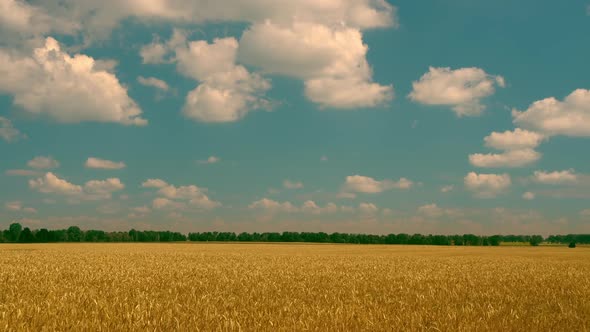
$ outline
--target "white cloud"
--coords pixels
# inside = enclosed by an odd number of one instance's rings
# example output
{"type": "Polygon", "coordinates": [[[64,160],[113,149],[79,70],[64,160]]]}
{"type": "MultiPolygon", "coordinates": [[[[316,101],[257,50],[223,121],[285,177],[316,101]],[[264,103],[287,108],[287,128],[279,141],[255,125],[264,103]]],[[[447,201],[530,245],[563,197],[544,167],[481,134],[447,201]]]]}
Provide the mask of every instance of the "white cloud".
{"type": "Polygon", "coordinates": [[[514,123],[527,129],[533,130],[548,136],[562,135],[567,136],[590,137],[590,90],[578,89],[574,91],[562,101],[560,101],[553,97],[537,101],[530,105],[528,109],[522,112],[517,111],[516,109],[512,111],[513,119],[514,123]]]}
{"type": "Polygon", "coordinates": [[[467,189],[475,193],[476,196],[482,198],[492,198],[505,191],[511,186],[511,177],[507,174],[478,174],[474,172],[470,172],[464,179],[464,183],[467,189]]]}
{"type": "Polygon", "coordinates": [[[375,204],[371,203],[360,203],[358,208],[360,213],[366,215],[373,215],[377,213],[378,213],[379,209],[375,204]]]}
{"type": "Polygon", "coordinates": [[[554,185],[563,184],[569,184],[577,182],[578,177],[574,170],[570,169],[571,170],[557,171],[550,172],[542,171],[535,171],[533,176],[533,180],[538,183],[545,184],[550,184],[554,185]]]}
{"type": "Polygon", "coordinates": [[[272,200],[273,199],[264,198],[250,204],[248,207],[249,209],[266,210],[270,212],[286,212],[288,213],[297,212],[299,209],[289,202],[280,202],[272,200]]]}
{"type": "Polygon", "coordinates": [[[328,157],[324,155],[322,157],[321,155],[320,161],[322,162],[326,162],[328,161],[328,157]]]}
{"type": "Polygon", "coordinates": [[[158,79],[154,77],[147,77],[139,76],[137,79],[139,83],[145,86],[150,86],[163,91],[167,91],[169,90],[169,86],[168,85],[165,81],[158,79]]]}
{"type": "Polygon", "coordinates": [[[339,192],[336,197],[338,198],[345,199],[354,199],[358,196],[354,193],[346,192],[339,192]]]}
{"type": "Polygon", "coordinates": [[[219,162],[222,160],[218,157],[214,156],[211,156],[206,159],[207,160],[201,160],[197,162],[200,164],[214,164],[219,162]]]}
{"type": "Polygon", "coordinates": [[[53,193],[70,196],[75,196],[83,194],[83,190],[81,186],[73,184],[65,180],[58,177],[54,174],[49,172],[42,177],[35,179],[29,180],[29,187],[42,193],[53,193]]]}
{"type": "Polygon", "coordinates": [[[490,135],[484,138],[485,144],[488,147],[500,150],[515,150],[534,149],[542,142],[545,137],[538,133],[517,128],[514,131],[496,132],[491,133],[490,135]]]}
{"type": "Polygon", "coordinates": [[[107,71],[97,69],[95,60],[91,57],[80,54],[72,56],[62,51],[58,42],[50,37],[45,40],[45,45],[35,49],[32,56],[23,56],[0,49],[0,81],[0,92],[7,92],[14,96],[13,103],[31,115],[44,116],[62,123],[77,123],[86,121],[103,122],[112,122],[128,125],[144,125],[148,122],[140,117],[141,111],[135,102],[128,96],[126,87],[122,86],[115,75],[107,71]]]}
{"type": "Polygon", "coordinates": [[[125,188],[124,184],[117,178],[111,178],[104,180],[92,180],[88,181],[82,186],[71,183],[64,179],[62,179],[50,172],[39,178],[29,180],[29,187],[41,193],[50,194],[56,194],[70,197],[71,199],[90,200],[104,200],[112,198],[112,194],[125,188]]]}
{"type": "Polygon", "coordinates": [[[174,201],[167,198],[158,197],[160,198],[155,198],[152,202],[152,208],[157,210],[166,209],[174,209],[176,210],[183,209],[186,207],[185,203],[181,202],[174,201]]]}
{"type": "Polygon", "coordinates": [[[325,207],[321,207],[317,205],[314,201],[310,200],[304,202],[301,208],[301,211],[305,213],[316,214],[329,214],[338,212],[339,209],[337,205],[333,203],[328,203],[325,207]]]}
{"type": "Polygon", "coordinates": [[[112,170],[121,169],[126,167],[126,164],[122,162],[116,162],[108,160],[101,159],[93,157],[89,157],[86,162],[85,165],[86,168],[101,169],[112,170]]]}
{"type": "Polygon", "coordinates": [[[233,122],[241,119],[254,109],[269,109],[269,102],[261,96],[270,88],[270,82],[256,73],[251,73],[243,66],[236,64],[236,55],[239,44],[235,38],[231,37],[214,39],[212,43],[203,40],[187,42],[185,33],[179,30],[175,30],[170,40],[165,43],[154,42],[144,50],[144,62],[154,62],[175,61],[179,73],[199,81],[200,83],[196,88],[188,93],[183,110],[184,115],[194,120],[205,122],[233,122]],[[169,61],[163,58],[172,52],[175,56],[169,61]],[[158,51],[162,49],[166,50],[163,55],[158,51]],[[156,56],[150,50],[158,50],[156,56]]]}
{"type": "Polygon", "coordinates": [[[345,192],[370,193],[381,193],[381,192],[397,188],[398,189],[408,189],[413,186],[413,182],[405,178],[400,178],[400,180],[396,181],[386,179],[381,181],[376,180],[370,177],[363,176],[359,175],[354,175],[352,176],[347,176],[345,183],[343,188],[345,192]]]}
{"type": "Polygon", "coordinates": [[[33,213],[37,213],[37,210],[33,208],[29,207],[25,207],[22,202],[18,201],[13,201],[9,202],[5,202],[5,209],[11,211],[18,212],[33,213]]]}
{"type": "Polygon", "coordinates": [[[452,191],[454,190],[454,186],[452,185],[449,185],[441,187],[440,191],[443,193],[447,193],[452,191]]]}
{"type": "Polygon", "coordinates": [[[287,179],[283,181],[283,187],[287,189],[302,189],[304,186],[302,182],[298,181],[291,181],[287,179]]]}
{"type": "Polygon", "coordinates": [[[452,106],[453,111],[459,116],[479,116],[486,107],[480,103],[482,99],[495,93],[495,86],[505,87],[504,79],[500,76],[489,75],[483,70],[475,67],[452,70],[448,67],[444,68],[429,67],[429,72],[423,75],[419,81],[413,82],[413,91],[409,94],[409,98],[414,101],[422,104],[431,105],[443,105],[452,106]]]}
{"type": "Polygon", "coordinates": [[[37,171],[21,169],[12,169],[6,171],[5,174],[11,176],[37,176],[41,175],[41,173],[37,171]]]}
{"type": "Polygon", "coordinates": [[[371,107],[386,103],[393,98],[393,86],[383,86],[372,82],[372,71],[366,59],[367,46],[363,44],[361,31],[357,28],[334,25],[326,25],[312,21],[298,20],[288,24],[282,24],[269,20],[251,25],[244,33],[240,41],[239,59],[247,64],[260,68],[263,72],[288,76],[304,80],[306,97],[323,107],[345,108],[371,107]]]}
{"type": "Polygon", "coordinates": [[[52,169],[56,168],[60,166],[59,162],[52,157],[50,156],[39,156],[34,158],[27,163],[27,166],[37,169],[52,169]]]}
{"type": "Polygon", "coordinates": [[[160,179],[149,179],[142,183],[142,187],[147,188],[162,188],[168,185],[166,182],[160,179]]]}
{"type": "Polygon", "coordinates": [[[195,185],[181,186],[177,187],[167,183],[160,179],[147,179],[141,186],[145,188],[157,188],[159,189],[157,193],[162,196],[158,204],[154,199],[154,204],[161,206],[184,206],[185,202],[194,207],[207,210],[222,206],[221,203],[210,199],[206,194],[207,190],[206,188],[201,188],[195,185]]]}
{"type": "Polygon", "coordinates": [[[509,167],[514,168],[527,166],[536,162],[541,158],[541,154],[531,149],[524,149],[520,150],[511,150],[498,154],[473,154],[469,156],[470,163],[474,166],[484,168],[494,168],[509,167]]]}
{"type": "Polygon", "coordinates": [[[12,142],[17,140],[22,137],[26,137],[19,130],[15,128],[10,120],[4,117],[0,116],[0,138],[8,142],[12,142]]]}
{"type": "Polygon", "coordinates": [[[522,196],[523,199],[528,200],[534,200],[536,196],[535,193],[531,192],[525,192],[522,196]]]}

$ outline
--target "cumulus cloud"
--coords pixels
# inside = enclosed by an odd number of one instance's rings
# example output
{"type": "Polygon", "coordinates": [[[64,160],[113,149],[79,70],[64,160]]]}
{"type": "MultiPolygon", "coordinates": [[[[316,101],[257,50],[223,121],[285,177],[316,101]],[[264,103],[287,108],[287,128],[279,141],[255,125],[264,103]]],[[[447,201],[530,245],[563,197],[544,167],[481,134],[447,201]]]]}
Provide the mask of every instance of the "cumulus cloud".
{"type": "Polygon", "coordinates": [[[253,109],[268,109],[270,104],[262,96],[270,87],[270,82],[256,73],[251,73],[243,66],[236,64],[236,55],[239,44],[235,38],[231,37],[214,39],[212,43],[202,40],[188,42],[185,33],[179,30],[175,30],[170,40],[165,43],[155,42],[141,50],[145,62],[158,63],[168,61],[176,62],[178,72],[200,82],[196,88],[188,93],[183,110],[184,115],[194,120],[205,122],[233,122],[241,119],[253,109]],[[159,50],[164,50],[162,54],[159,50]]]}
{"type": "Polygon", "coordinates": [[[474,166],[484,168],[494,168],[509,167],[514,168],[527,166],[536,162],[541,158],[541,154],[533,149],[524,149],[520,150],[511,150],[498,154],[473,154],[469,156],[470,163],[474,166]]]}
{"type": "Polygon", "coordinates": [[[286,212],[288,213],[297,212],[299,209],[289,202],[279,202],[268,198],[264,198],[250,204],[248,207],[249,209],[266,210],[272,212],[286,212]]]}
{"type": "Polygon", "coordinates": [[[29,207],[25,207],[21,201],[11,201],[5,203],[5,209],[9,211],[18,212],[33,213],[37,213],[36,209],[29,207]]]}
{"type": "Polygon", "coordinates": [[[149,179],[142,183],[142,187],[147,188],[155,188],[159,189],[156,193],[163,197],[156,198],[152,204],[155,209],[160,209],[166,207],[183,207],[187,204],[200,209],[209,210],[221,206],[221,203],[210,199],[206,193],[208,188],[202,188],[195,185],[179,186],[178,187],[170,184],[160,179],[149,179]]]}
{"type": "Polygon", "coordinates": [[[165,81],[158,79],[154,77],[147,77],[139,76],[137,79],[139,83],[145,86],[149,86],[163,91],[167,91],[169,90],[169,86],[168,85],[165,81]]]}
{"type": "Polygon", "coordinates": [[[538,183],[555,185],[562,184],[571,184],[577,182],[578,176],[573,169],[569,170],[557,171],[550,172],[544,171],[535,171],[533,176],[533,180],[538,183]]]}
{"type": "Polygon", "coordinates": [[[357,28],[333,25],[329,26],[320,23],[307,21],[297,21],[287,24],[280,24],[269,20],[254,24],[245,31],[240,41],[239,59],[245,63],[261,69],[265,73],[279,74],[304,80],[305,94],[309,99],[322,107],[347,109],[345,108],[373,107],[387,102],[393,98],[393,86],[385,86],[372,82],[372,71],[366,59],[368,47],[363,43],[361,31],[357,28]]]}
{"type": "Polygon", "coordinates": [[[111,199],[113,193],[124,189],[125,187],[123,183],[117,178],[109,178],[105,180],[92,180],[88,181],[82,186],[71,183],[64,179],[60,178],[56,175],[48,171],[44,176],[29,180],[29,187],[32,189],[45,194],[56,194],[69,197],[73,200],[102,200],[111,199]]]}
{"type": "Polygon", "coordinates": [[[50,156],[39,156],[34,158],[27,163],[27,166],[37,169],[53,169],[59,167],[59,162],[52,157],[50,156]]]}
{"type": "Polygon", "coordinates": [[[371,193],[381,193],[381,192],[393,189],[408,189],[413,186],[413,182],[405,178],[401,178],[397,181],[387,179],[381,180],[383,181],[376,180],[370,177],[358,175],[351,176],[347,176],[343,189],[344,192],[371,193]]]}
{"type": "Polygon", "coordinates": [[[491,148],[502,150],[514,150],[533,149],[537,147],[545,138],[542,134],[517,128],[514,131],[496,132],[491,133],[490,135],[484,138],[485,145],[491,148]]]}
{"type": "Polygon", "coordinates": [[[122,162],[117,162],[93,157],[89,157],[86,162],[85,165],[86,168],[100,169],[111,170],[121,169],[126,167],[126,164],[122,162]]]}
{"type": "Polygon", "coordinates": [[[514,123],[524,128],[536,131],[545,135],[550,136],[561,135],[579,137],[590,137],[590,90],[578,89],[569,94],[562,102],[553,97],[537,101],[530,105],[528,109],[522,112],[514,109],[512,113],[514,123]]]}
{"type": "Polygon", "coordinates": [[[141,111],[135,102],[128,96],[126,87],[122,86],[115,75],[107,71],[97,69],[95,60],[91,57],[80,54],[72,56],[62,50],[58,42],[50,37],[45,40],[44,46],[35,49],[31,56],[23,56],[0,48],[0,73],[0,92],[10,93],[14,96],[13,103],[24,111],[32,115],[47,117],[62,123],[76,123],[88,121],[99,122],[113,122],[125,125],[144,125],[148,122],[141,117],[141,111]]]}
{"type": "Polygon", "coordinates": [[[19,138],[26,137],[17,129],[16,129],[10,120],[4,117],[0,116],[0,138],[1,138],[7,142],[12,142],[18,140],[19,138]]]}
{"type": "Polygon", "coordinates": [[[283,187],[287,189],[302,189],[304,186],[302,182],[298,181],[292,181],[287,179],[283,181],[283,187]]]}
{"type": "Polygon", "coordinates": [[[507,190],[512,185],[511,178],[508,174],[478,174],[470,171],[464,179],[464,183],[466,188],[474,193],[477,197],[484,198],[493,198],[507,190]]]}
{"type": "Polygon", "coordinates": [[[460,117],[465,116],[476,116],[481,114],[485,107],[481,102],[482,99],[490,96],[495,93],[495,86],[504,87],[505,85],[503,77],[499,76],[490,75],[480,68],[464,68],[453,70],[450,68],[440,68],[430,67],[429,72],[423,75],[419,81],[413,82],[413,89],[409,96],[410,99],[421,104],[432,105],[440,105],[451,106],[456,115],[460,117]]]}
{"type": "Polygon", "coordinates": [[[364,215],[373,215],[378,213],[379,209],[375,204],[371,203],[360,203],[358,208],[360,213],[364,215]]]}

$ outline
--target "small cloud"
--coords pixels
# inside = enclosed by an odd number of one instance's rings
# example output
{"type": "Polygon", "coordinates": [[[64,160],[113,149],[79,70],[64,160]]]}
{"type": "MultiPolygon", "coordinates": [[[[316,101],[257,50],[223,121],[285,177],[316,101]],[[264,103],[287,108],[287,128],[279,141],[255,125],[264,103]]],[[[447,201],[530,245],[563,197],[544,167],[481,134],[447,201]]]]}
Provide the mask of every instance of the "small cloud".
{"type": "Polygon", "coordinates": [[[534,200],[536,196],[533,192],[525,192],[522,197],[523,199],[528,200],[534,200]]]}
{"type": "Polygon", "coordinates": [[[19,130],[15,128],[10,120],[4,117],[0,117],[0,138],[1,138],[7,142],[12,142],[16,141],[21,138],[25,138],[26,136],[22,134],[19,130]]]}
{"type": "Polygon", "coordinates": [[[341,192],[336,195],[337,198],[348,199],[355,199],[357,195],[355,193],[345,192],[341,192]]]}
{"type": "Polygon", "coordinates": [[[302,189],[304,186],[302,182],[297,182],[291,181],[287,179],[283,181],[283,187],[287,189],[302,189]]]}
{"type": "Polygon", "coordinates": [[[148,78],[141,76],[140,75],[137,79],[139,83],[145,86],[148,86],[156,88],[163,91],[167,91],[169,90],[169,86],[168,85],[165,81],[152,77],[148,77],[148,78]]]}
{"type": "Polygon", "coordinates": [[[85,165],[86,168],[101,169],[110,170],[114,170],[121,169],[126,167],[126,164],[122,162],[117,162],[91,157],[89,157],[86,162],[85,165]]]}
{"type": "Polygon", "coordinates": [[[322,162],[326,162],[328,161],[328,157],[324,155],[322,157],[321,155],[320,161],[322,162]]]}
{"type": "Polygon", "coordinates": [[[450,192],[454,190],[454,186],[452,185],[446,185],[448,186],[444,186],[439,190],[443,193],[447,193],[450,192]]]}
{"type": "Polygon", "coordinates": [[[218,157],[214,156],[210,156],[205,160],[199,160],[198,163],[201,164],[214,164],[219,162],[222,160],[218,157]]]}
{"type": "Polygon", "coordinates": [[[32,213],[32,214],[37,213],[37,210],[31,207],[25,207],[22,202],[18,201],[13,201],[5,203],[5,209],[9,211],[19,212],[32,213]]]}
{"type": "Polygon", "coordinates": [[[586,210],[582,210],[580,213],[581,216],[586,217],[590,217],[590,209],[584,209],[586,210]]]}
{"type": "Polygon", "coordinates": [[[52,157],[50,156],[38,156],[28,162],[27,165],[32,168],[39,169],[53,169],[59,167],[59,162],[52,157]]]}

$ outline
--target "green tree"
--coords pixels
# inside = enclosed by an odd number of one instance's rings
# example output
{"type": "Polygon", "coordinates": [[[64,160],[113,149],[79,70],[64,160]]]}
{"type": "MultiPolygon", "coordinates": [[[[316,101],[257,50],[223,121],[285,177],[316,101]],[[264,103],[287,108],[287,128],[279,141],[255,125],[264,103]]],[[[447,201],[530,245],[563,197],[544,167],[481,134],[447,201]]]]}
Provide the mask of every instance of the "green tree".
{"type": "Polygon", "coordinates": [[[22,228],[21,224],[17,223],[11,223],[9,227],[9,241],[13,242],[17,242],[19,240],[21,232],[22,232],[22,228]]]}
{"type": "Polygon", "coordinates": [[[83,238],[83,233],[79,227],[75,226],[70,226],[67,230],[66,232],[68,241],[71,242],[81,242],[83,238]]]}

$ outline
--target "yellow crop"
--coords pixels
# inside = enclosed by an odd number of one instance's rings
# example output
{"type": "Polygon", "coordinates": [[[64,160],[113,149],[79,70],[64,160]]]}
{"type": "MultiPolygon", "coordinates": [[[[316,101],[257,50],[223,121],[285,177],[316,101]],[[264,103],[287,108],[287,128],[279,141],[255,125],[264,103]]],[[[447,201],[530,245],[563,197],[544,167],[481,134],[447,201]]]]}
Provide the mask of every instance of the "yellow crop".
{"type": "Polygon", "coordinates": [[[0,245],[0,331],[104,330],[211,331],[299,331],[312,330],[335,331],[409,331],[413,330],[454,331],[590,331],[590,248],[536,247],[448,247],[276,244],[192,244],[62,244],[0,245]]]}

